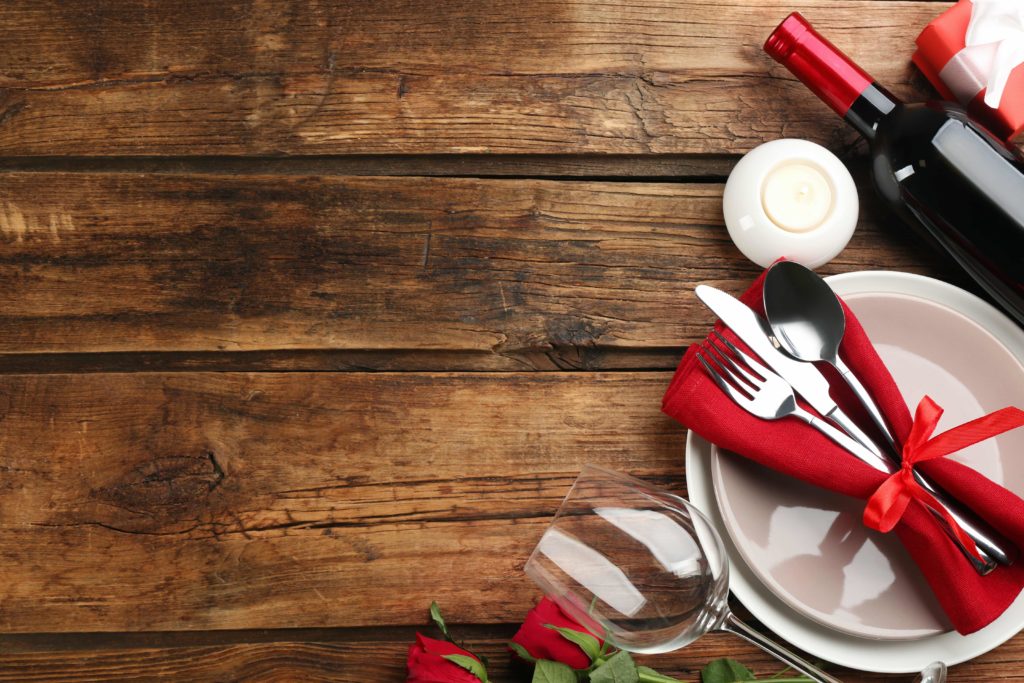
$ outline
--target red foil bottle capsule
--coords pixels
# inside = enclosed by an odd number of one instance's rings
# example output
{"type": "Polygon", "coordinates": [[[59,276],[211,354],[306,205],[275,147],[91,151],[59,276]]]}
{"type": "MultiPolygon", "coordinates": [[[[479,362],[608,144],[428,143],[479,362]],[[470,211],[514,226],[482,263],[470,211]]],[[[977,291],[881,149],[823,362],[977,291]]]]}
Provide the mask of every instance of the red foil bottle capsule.
{"type": "Polygon", "coordinates": [[[769,37],[764,46],[765,51],[776,60],[783,64],[813,92],[842,117],[846,116],[852,105],[873,83],[873,79],[820,34],[798,13],[794,12],[787,17],[769,37]]]}

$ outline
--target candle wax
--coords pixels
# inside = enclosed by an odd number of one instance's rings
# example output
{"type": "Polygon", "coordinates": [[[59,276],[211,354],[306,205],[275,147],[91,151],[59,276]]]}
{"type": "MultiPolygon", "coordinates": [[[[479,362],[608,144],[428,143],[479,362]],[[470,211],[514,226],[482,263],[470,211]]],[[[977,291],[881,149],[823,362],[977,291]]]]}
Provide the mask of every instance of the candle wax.
{"type": "Polygon", "coordinates": [[[793,162],[780,165],[768,173],[762,186],[762,201],[765,212],[773,223],[784,230],[792,232],[806,232],[820,226],[828,216],[833,204],[832,190],[828,179],[823,172],[814,166],[806,163],[793,162]]]}

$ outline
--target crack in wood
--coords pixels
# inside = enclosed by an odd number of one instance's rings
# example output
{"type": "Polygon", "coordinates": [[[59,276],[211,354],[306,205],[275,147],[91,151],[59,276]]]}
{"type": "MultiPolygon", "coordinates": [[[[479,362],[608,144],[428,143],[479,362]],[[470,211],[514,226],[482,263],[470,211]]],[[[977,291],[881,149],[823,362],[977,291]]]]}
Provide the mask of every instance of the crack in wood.
{"type": "Polygon", "coordinates": [[[427,525],[471,525],[484,522],[505,522],[516,523],[526,520],[549,518],[555,510],[525,511],[521,514],[504,513],[463,515],[426,515],[408,519],[400,518],[411,517],[410,513],[402,513],[373,515],[358,521],[295,521],[261,525],[245,525],[240,519],[233,524],[214,521],[203,521],[186,528],[169,530],[133,529],[93,520],[74,521],[58,523],[44,522],[31,522],[29,526],[45,528],[68,528],[97,527],[117,533],[136,536],[155,536],[159,537],[182,536],[189,540],[218,539],[236,534],[250,540],[257,538],[254,534],[259,534],[278,531],[318,531],[338,529],[371,529],[386,525],[398,526],[413,525],[420,527],[427,525]]]}

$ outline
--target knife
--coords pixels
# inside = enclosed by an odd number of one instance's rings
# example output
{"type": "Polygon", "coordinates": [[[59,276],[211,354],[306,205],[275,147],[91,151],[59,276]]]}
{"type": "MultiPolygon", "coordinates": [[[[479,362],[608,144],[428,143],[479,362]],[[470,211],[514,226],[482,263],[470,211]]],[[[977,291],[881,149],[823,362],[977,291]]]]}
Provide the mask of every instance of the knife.
{"type": "MultiPolygon", "coordinates": [[[[830,395],[828,381],[813,364],[795,360],[778,350],[773,343],[766,323],[761,316],[733,296],[707,285],[699,285],[695,291],[698,298],[758,356],[776,373],[780,376],[810,405],[821,415],[834,422],[872,454],[884,462],[889,461],[878,447],[837,405],[830,395]]],[[[1011,564],[1014,560],[1003,548],[1004,543],[993,541],[995,533],[973,515],[940,494],[937,498],[976,543],[983,559],[980,563],[962,546],[937,514],[945,529],[979,572],[985,574],[994,567],[993,556],[1002,564],[1011,564]]],[[[934,494],[939,493],[929,484],[928,489],[934,494]]]]}
{"type": "Polygon", "coordinates": [[[713,287],[700,284],[696,289],[696,295],[705,305],[775,372],[779,375],[822,416],[832,421],[876,456],[885,457],[879,446],[853,422],[847,414],[839,408],[830,395],[828,380],[811,364],[797,361],[783,353],[774,346],[766,323],[761,316],[732,296],[713,287]]]}

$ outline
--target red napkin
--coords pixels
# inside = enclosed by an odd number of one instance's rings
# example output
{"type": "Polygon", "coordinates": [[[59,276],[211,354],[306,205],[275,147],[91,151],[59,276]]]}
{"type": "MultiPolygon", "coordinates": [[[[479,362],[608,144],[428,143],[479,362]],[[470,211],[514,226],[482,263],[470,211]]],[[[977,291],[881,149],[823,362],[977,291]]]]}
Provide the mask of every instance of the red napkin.
{"type": "MultiPolygon", "coordinates": [[[[689,349],[682,360],[663,399],[663,411],[707,440],[768,467],[826,489],[867,500],[887,477],[846,452],[813,428],[795,419],[768,421],[753,416],[731,400],[709,378],[695,356],[695,347],[689,349]]],[[[894,530],[915,561],[957,631],[965,635],[983,628],[1004,612],[1024,586],[1024,556],[1010,567],[998,567],[984,577],[978,574],[933,518],[920,504],[912,503],[894,530]]],[[[1024,548],[1024,501],[970,468],[945,458],[919,464],[919,469],[987,521],[1018,548],[1024,548]]],[[[844,304],[847,326],[840,354],[878,403],[897,441],[902,443],[910,431],[912,416],[893,380],[855,316],[844,304]]],[[[871,424],[862,408],[842,381],[832,381],[834,400],[861,425],[871,424]]],[[[763,316],[763,273],[740,299],[763,316]]],[[[739,340],[719,322],[715,328],[736,344],[739,340]]]]}

